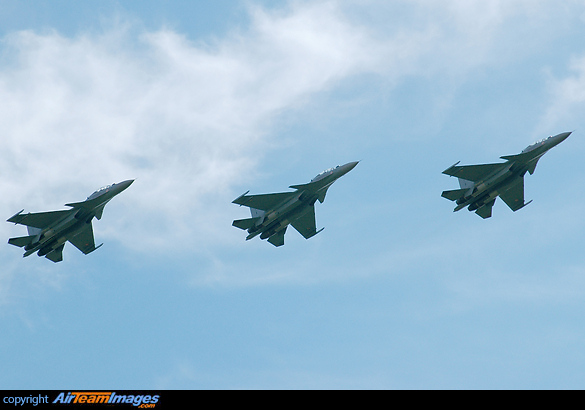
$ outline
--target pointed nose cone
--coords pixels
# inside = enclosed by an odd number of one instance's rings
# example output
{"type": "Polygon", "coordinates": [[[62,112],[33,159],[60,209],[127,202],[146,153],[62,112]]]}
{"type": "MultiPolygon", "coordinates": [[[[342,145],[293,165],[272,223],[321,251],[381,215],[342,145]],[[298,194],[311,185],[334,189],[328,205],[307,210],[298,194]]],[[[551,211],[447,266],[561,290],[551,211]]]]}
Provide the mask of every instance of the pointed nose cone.
{"type": "Polygon", "coordinates": [[[564,132],[566,133],[562,133],[555,136],[550,139],[551,141],[550,148],[551,148],[559,144],[569,137],[569,134],[570,136],[572,132],[564,132]]]}
{"type": "Polygon", "coordinates": [[[128,180],[118,183],[115,184],[116,191],[116,195],[120,193],[129,187],[134,181],[135,180],[128,180]]]}
{"type": "Polygon", "coordinates": [[[360,161],[354,161],[356,162],[351,162],[344,165],[342,165],[336,168],[333,175],[335,179],[337,179],[344,175],[353,169],[359,162],[360,161]]]}
{"type": "Polygon", "coordinates": [[[356,162],[351,162],[345,165],[346,166],[348,167],[348,172],[350,171],[357,166],[357,164],[361,161],[354,161],[356,162]]]}
{"type": "Polygon", "coordinates": [[[562,142],[563,141],[569,137],[572,133],[573,132],[564,132],[566,133],[562,133],[556,136],[555,138],[558,138],[558,143],[562,142]]]}
{"type": "Polygon", "coordinates": [[[354,161],[356,162],[351,162],[344,165],[340,167],[342,172],[342,175],[344,175],[353,169],[360,162],[358,161],[354,161]]]}

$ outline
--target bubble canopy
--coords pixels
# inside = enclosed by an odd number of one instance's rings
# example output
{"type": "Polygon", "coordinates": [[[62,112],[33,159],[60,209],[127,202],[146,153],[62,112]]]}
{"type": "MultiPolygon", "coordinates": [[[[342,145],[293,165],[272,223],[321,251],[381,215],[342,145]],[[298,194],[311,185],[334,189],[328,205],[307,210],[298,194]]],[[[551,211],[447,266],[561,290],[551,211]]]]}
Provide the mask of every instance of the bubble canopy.
{"type": "Polygon", "coordinates": [[[104,193],[110,190],[114,184],[110,184],[110,185],[103,186],[93,193],[87,198],[88,200],[91,199],[95,198],[104,193]]]}
{"type": "Polygon", "coordinates": [[[312,182],[316,180],[329,173],[330,173],[336,169],[339,168],[339,164],[338,166],[329,168],[323,171],[313,178],[311,181],[312,182]]]}
{"type": "Polygon", "coordinates": [[[525,148],[522,152],[528,152],[534,149],[543,144],[548,140],[554,137],[551,136],[546,138],[545,138],[538,141],[532,144],[525,148]]]}

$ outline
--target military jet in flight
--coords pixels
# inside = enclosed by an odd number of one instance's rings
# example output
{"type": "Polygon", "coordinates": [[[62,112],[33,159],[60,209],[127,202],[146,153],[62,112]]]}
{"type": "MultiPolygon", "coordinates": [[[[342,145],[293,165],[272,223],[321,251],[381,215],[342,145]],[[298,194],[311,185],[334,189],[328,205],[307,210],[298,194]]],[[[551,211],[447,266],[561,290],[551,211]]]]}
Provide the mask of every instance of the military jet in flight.
{"type": "Polygon", "coordinates": [[[328,169],[319,174],[306,184],[289,186],[296,191],[289,192],[255,195],[247,195],[248,191],[233,201],[233,203],[249,207],[251,211],[252,218],[239,220],[234,220],[232,225],[248,232],[247,240],[259,235],[261,239],[267,239],[272,244],[277,247],[284,245],[284,236],[289,223],[304,237],[308,239],[321,232],[323,228],[317,231],[316,226],[314,205],[317,200],[323,203],[328,189],[336,180],[350,171],[357,165],[359,161],[328,169]]]}
{"type": "Polygon", "coordinates": [[[22,214],[23,210],[6,220],[13,223],[27,226],[29,236],[10,238],[8,243],[25,249],[24,258],[38,251],[38,256],[44,256],[54,262],[59,262],[63,260],[62,254],[66,241],[70,242],[82,252],[87,255],[103,245],[95,246],[92,224],[92,218],[101,219],[105,205],[114,197],[126,189],[132,184],[132,179],[100,188],[88,197],[84,202],[65,204],[72,209],[39,213],[22,214]]]}
{"type": "Polygon", "coordinates": [[[520,154],[500,157],[507,162],[489,164],[462,166],[458,166],[459,162],[448,168],[442,173],[459,178],[460,189],[442,192],[442,197],[456,202],[455,212],[467,206],[469,211],[474,211],[481,217],[485,219],[492,216],[492,208],[498,196],[515,212],[533,201],[524,202],[524,175],[528,172],[533,175],[538,161],[546,152],[566,139],[572,132],[566,132],[542,140],[531,145],[524,149],[520,154]]]}

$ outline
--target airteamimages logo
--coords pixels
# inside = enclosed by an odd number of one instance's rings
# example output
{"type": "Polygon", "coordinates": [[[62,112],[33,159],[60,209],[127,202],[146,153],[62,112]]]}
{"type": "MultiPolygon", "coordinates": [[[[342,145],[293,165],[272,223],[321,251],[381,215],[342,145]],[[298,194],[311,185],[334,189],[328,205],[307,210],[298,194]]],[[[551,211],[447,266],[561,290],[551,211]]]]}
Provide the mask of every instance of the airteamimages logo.
{"type": "Polygon", "coordinates": [[[115,392],[85,392],[78,391],[74,392],[61,392],[52,403],[55,404],[70,404],[81,405],[86,404],[90,405],[101,404],[129,404],[139,408],[154,408],[159,400],[159,395],[125,394],[118,394],[115,392]]]}

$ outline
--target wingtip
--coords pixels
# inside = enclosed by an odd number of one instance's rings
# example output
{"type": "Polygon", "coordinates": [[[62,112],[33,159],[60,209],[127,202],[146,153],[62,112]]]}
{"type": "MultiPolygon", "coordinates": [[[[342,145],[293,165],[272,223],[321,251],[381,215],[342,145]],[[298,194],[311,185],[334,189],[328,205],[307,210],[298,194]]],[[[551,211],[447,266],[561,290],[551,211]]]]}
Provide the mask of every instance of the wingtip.
{"type": "Polygon", "coordinates": [[[442,173],[448,175],[447,172],[457,166],[461,161],[458,161],[443,171],[442,173]]]}
{"type": "Polygon", "coordinates": [[[88,254],[92,253],[99,249],[100,248],[105,244],[103,243],[102,243],[87,253],[88,254]]]}
{"type": "MultiPolygon", "coordinates": [[[[247,191],[232,201],[232,203],[237,204],[237,202],[235,202],[247,195],[250,191],[249,189],[248,191],[247,191]]],[[[242,206],[242,204],[238,204],[241,206],[242,206]]]]}
{"type": "Polygon", "coordinates": [[[13,223],[17,224],[17,222],[12,220],[23,213],[21,212],[24,212],[24,209],[22,209],[22,210],[12,216],[8,219],[7,218],[7,222],[15,222],[13,223]]]}

